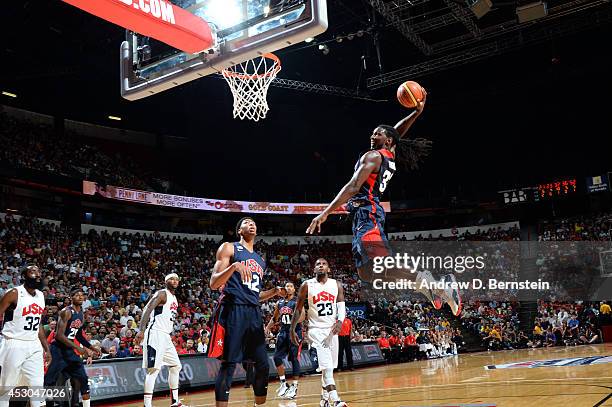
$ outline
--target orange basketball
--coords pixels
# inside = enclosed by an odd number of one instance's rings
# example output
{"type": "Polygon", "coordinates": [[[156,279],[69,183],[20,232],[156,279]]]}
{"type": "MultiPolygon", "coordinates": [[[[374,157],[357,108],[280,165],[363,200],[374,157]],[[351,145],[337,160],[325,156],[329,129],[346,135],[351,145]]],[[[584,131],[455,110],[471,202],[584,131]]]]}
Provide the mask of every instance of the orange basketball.
{"type": "Polygon", "coordinates": [[[397,91],[397,98],[401,105],[407,108],[415,108],[418,102],[422,101],[424,96],[423,92],[423,88],[416,82],[412,81],[407,81],[400,85],[397,91]]]}

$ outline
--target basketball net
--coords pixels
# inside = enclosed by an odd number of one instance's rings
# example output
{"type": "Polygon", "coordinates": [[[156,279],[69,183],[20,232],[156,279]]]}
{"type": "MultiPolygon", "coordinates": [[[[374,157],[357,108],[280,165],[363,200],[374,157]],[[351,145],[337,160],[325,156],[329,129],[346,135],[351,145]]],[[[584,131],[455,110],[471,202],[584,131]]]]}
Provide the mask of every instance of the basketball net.
{"type": "Polygon", "coordinates": [[[265,54],[261,56],[223,70],[223,76],[229,85],[234,97],[234,119],[247,119],[255,121],[266,118],[269,108],[266,98],[270,85],[278,73],[281,69],[280,59],[274,54],[265,54]]]}
{"type": "Polygon", "coordinates": [[[267,101],[267,92],[271,83],[281,69],[281,64],[279,58],[273,54],[267,53],[260,57],[255,58],[226,69],[222,71],[223,76],[229,85],[234,99],[233,108],[233,117],[236,118],[258,121],[265,118],[269,109],[267,101]]]}

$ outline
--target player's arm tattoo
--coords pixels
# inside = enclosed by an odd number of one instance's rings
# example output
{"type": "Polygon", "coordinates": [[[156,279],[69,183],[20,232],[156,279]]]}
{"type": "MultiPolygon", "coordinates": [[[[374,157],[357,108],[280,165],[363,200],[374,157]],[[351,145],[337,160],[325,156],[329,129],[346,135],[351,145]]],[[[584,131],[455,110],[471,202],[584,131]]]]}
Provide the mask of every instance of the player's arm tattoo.
{"type": "Polygon", "coordinates": [[[297,297],[296,305],[293,314],[291,322],[291,329],[292,337],[294,333],[295,335],[295,330],[299,322],[301,316],[304,309],[304,305],[307,298],[308,292],[308,288],[307,283],[303,283],[300,287],[297,297]]]}
{"type": "Polygon", "coordinates": [[[0,300],[0,315],[4,315],[6,311],[11,305],[15,305],[16,306],[18,298],[18,293],[16,288],[13,288],[6,292],[2,298],[0,300]]]}
{"type": "Polygon", "coordinates": [[[225,242],[218,248],[216,255],[216,260],[209,284],[212,290],[217,290],[227,282],[236,269],[234,264],[230,264],[231,259],[234,254],[234,249],[232,243],[225,242]]]}
{"type": "MultiPolygon", "coordinates": [[[[345,298],[344,291],[343,287],[340,281],[336,280],[337,285],[338,289],[338,294],[336,304],[340,302],[345,302],[345,298]]],[[[332,328],[332,333],[337,334],[339,333],[342,327],[342,322],[339,320],[337,320],[332,328]]]]}
{"type": "Polygon", "coordinates": [[[140,332],[144,332],[149,321],[151,312],[158,306],[165,304],[167,297],[165,291],[161,290],[156,292],[152,299],[148,302],[144,309],[142,317],[139,328],[140,332]]]}
{"type": "Polygon", "coordinates": [[[279,316],[278,304],[279,303],[275,304],[273,315],[268,324],[266,327],[267,330],[270,331],[272,327],[276,322],[277,321],[279,316]]]}
{"type": "Polygon", "coordinates": [[[337,302],[345,302],[345,296],[343,287],[341,283],[337,280],[336,280],[338,288],[338,293],[337,302]]]}
{"type": "Polygon", "coordinates": [[[377,172],[382,162],[382,157],[378,152],[370,151],[362,156],[359,166],[348,183],[344,186],[333,200],[324,211],[328,215],[343,205],[358,192],[361,187],[371,174],[377,172]]]}
{"type": "Polygon", "coordinates": [[[69,340],[65,335],[66,328],[67,324],[71,317],[71,311],[65,307],[60,313],[57,323],[56,330],[55,339],[59,342],[73,349],[80,350],[80,347],[76,345],[73,341],[69,340]]]}

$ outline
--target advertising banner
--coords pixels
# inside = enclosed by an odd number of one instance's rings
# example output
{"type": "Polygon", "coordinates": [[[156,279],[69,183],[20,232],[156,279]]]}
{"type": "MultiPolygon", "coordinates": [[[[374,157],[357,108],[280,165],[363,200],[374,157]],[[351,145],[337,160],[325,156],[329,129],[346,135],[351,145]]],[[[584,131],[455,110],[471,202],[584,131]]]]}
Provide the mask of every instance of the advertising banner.
{"type": "MultiPolygon", "coordinates": [[[[158,206],[208,211],[225,212],[296,215],[318,214],[326,208],[328,204],[320,203],[284,203],[240,201],[182,196],[110,186],[102,186],[92,181],[83,181],[83,195],[98,195],[110,199],[158,206]]],[[[391,211],[390,202],[382,202],[381,205],[387,213],[391,211]]],[[[333,213],[338,214],[348,213],[344,205],[333,213]]]]}
{"type": "MultiPolygon", "coordinates": [[[[99,360],[86,367],[91,390],[91,398],[95,401],[142,395],[145,376],[141,358],[125,358],[123,359],[99,360]]],[[[214,385],[219,368],[220,362],[216,359],[209,358],[202,354],[197,355],[179,355],[183,368],[180,374],[180,386],[182,390],[203,386],[214,385]]],[[[354,343],[352,348],[355,366],[384,362],[384,359],[377,343],[354,343]]],[[[300,367],[303,372],[312,372],[317,368],[310,356],[310,352],[302,352],[300,358],[300,367]]],[[[169,391],[167,367],[163,367],[158,376],[155,387],[155,391],[169,391]]],[[[242,366],[238,363],[234,375],[234,381],[244,380],[246,375],[242,366]]],[[[272,352],[269,355],[270,377],[277,377],[272,352]]],[[[292,366],[285,360],[285,367],[290,370],[292,366]]]]}

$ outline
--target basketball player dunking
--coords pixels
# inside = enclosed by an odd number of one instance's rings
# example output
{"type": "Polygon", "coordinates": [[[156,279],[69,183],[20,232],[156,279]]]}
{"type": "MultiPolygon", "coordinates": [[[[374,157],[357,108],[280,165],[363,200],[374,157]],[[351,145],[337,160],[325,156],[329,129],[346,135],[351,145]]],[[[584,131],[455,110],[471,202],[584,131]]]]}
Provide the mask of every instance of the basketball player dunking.
{"type": "Polygon", "coordinates": [[[306,302],[308,303],[307,319],[308,323],[308,338],[311,345],[316,351],[319,367],[322,373],[322,390],[320,406],[325,407],[347,407],[347,404],[340,399],[337,392],[333,375],[333,370],[338,366],[338,335],[347,312],[346,311],[343,287],[338,281],[329,277],[329,264],[326,259],[320,258],[315,263],[314,270],[317,276],[304,282],[299,289],[297,301],[291,324],[290,336],[293,343],[298,346],[301,341],[296,331],[300,315],[306,302]]]}
{"type": "Polygon", "coordinates": [[[14,288],[5,293],[0,302],[0,315],[4,315],[4,323],[1,333],[4,339],[0,345],[0,395],[3,399],[0,403],[0,407],[9,407],[9,401],[4,399],[6,394],[18,384],[23,378],[29,387],[42,387],[44,383],[44,362],[48,364],[52,361],[51,353],[40,321],[45,308],[45,299],[41,291],[42,287],[41,274],[37,266],[29,266],[23,270],[24,284],[14,288]]]}
{"type": "MultiPolygon", "coordinates": [[[[396,162],[408,168],[417,168],[420,161],[428,155],[431,142],[424,139],[409,140],[405,138],[409,129],[424,110],[427,95],[423,88],[424,100],[418,103],[415,110],[393,127],[388,125],[379,125],[370,137],[371,149],[361,157],[355,166],[355,171],[352,178],[341,190],[324,211],[313,219],[305,233],[312,234],[321,230],[321,225],[326,221],[328,216],[347,202],[347,208],[352,219],[353,240],[352,245],[353,257],[361,279],[368,282],[375,278],[370,267],[374,257],[391,255],[391,251],[384,231],[385,213],[380,203],[380,198],[388,186],[391,179],[396,171],[396,162]]],[[[443,305],[436,295],[445,298],[455,316],[460,314],[461,306],[458,290],[442,290],[420,289],[420,281],[426,280],[430,283],[435,280],[429,271],[422,271],[416,274],[417,289],[431,301],[437,310],[443,305]]],[[[415,278],[404,270],[388,270],[386,278],[415,278]]],[[[454,280],[453,275],[442,277],[454,280]]]]}
{"type": "Polygon", "coordinates": [[[181,407],[183,403],[178,399],[179,376],[182,366],[175,347],[172,342],[171,336],[174,331],[174,323],[178,313],[178,302],[175,292],[179,284],[179,276],[175,273],[170,273],[164,277],[166,288],[156,292],[145,307],[140,324],[139,331],[135,338],[135,344],[139,344],[144,341],[142,348],[143,352],[142,367],[147,370],[144,385],[144,407],[151,407],[155,383],[162,366],[168,366],[168,382],[171,393],[171,407],[181,407]]]}
{"type": "MultiPolygon", "coordinates": [[[[300,373],[299,359],[301,347],[294,345],[291,341],[289,333],[293,314],[296,306],[295,287],[293,283],[289,282],[284,285],[288,297],[279,300],[275,306],[273,316],[270,320],[265,332],[269,332],[274,324],[280,323],[281,327],[276,338],[276,344],[274,356],[274,360],[281,384],[276,394],[281,398],[293,399],[297,396],[298,384],[298,380],[300,373]],[[293,375],[293,383],[288,386],[285,376],[284,358],[288,358],[292,365],[293,375]]],[[[297,334],[301,342],[302,336],[301,324],[297,324],[297,334]]],[[[304,317],[303,312],[298,322],[303,322],[304,317]]]]}
{"type": "MultiPolygon", "coordinates": [[[[92,346],[84,336],[82,331],[84,319],[82,305],[84,296],[81,289],[72,289],[71,294],[71,304],[60,311],[54,338],[51,343],[50,348],[53,359],[45,374],[44,381],[45,387],[56,385],[60,373],[64,373],[71,378],[74,385],[71,406],[79,406],[79,392],[82,398],[84,407],[90,407],[90,392],[87,375],[81,355],[90,357],[95,353],[99,353],[99,348],[92,346]]],[[[54,402],[47,402],[48,407],[54,402]]]]}
{"type": "Polygon", "coordinates": [[[212,289],[222,291],[215,314],[208,356],[221,359],[221,363],[215,386],[216,407],[227,406],[235,367],[244,360],[250,360],[254,362],[255,375],[253,385],[256,406],[266,404],[269,371],[262,312],[259,303],[278,295],[286,296],[285,289],[277,287],[263,292],[263,275],[266,268],[265,262],[254,249],[254,242],[257,232],[255,221],[249,216],[238,221],[235,233],[240,237],[240,241],[232,243],[226,242],[219,247],[210,283],[212,289]]]}

